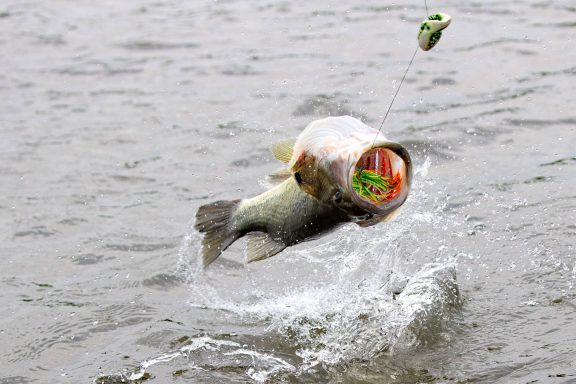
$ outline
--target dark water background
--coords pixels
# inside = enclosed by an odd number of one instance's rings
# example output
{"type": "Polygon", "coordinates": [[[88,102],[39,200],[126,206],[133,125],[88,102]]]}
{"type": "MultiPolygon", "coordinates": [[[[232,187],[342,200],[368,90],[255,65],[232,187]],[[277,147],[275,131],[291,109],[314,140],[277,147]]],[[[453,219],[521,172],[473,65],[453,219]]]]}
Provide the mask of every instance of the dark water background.
{"type": "Polygon", "coordinates": [[[352,114],[377,127],[416,44],[415,35],[425,11],[421,2],[327,1],[64,1],[0,1],[0,279],[0,384],[33,383],[147,382],[156,383],[332,382],[353,383],[576,383],[576,40],[576,5],[571,1],[535,1],[429,2],[430,11],[446,11],[454,20],[435,50],[419,53],[384,128],[387,137],[407,144],[417,168],[413,193],[397,221],[363,230],[351,225],[321,239],[291,249],[268,261],[245,266],[242,240],[206,272],[197,270],[199,238],[191,228],[197,206],[215,200],[251,196],[262,192],[264,176],[279,167],[267,150],[272,142],[295,136],[312,120],[330,115],[352,114]],[[397,294],[408,280],[413,293],[399,298],[397,294]],[[454,296],[453,273],[461,296],[454,296]]]}

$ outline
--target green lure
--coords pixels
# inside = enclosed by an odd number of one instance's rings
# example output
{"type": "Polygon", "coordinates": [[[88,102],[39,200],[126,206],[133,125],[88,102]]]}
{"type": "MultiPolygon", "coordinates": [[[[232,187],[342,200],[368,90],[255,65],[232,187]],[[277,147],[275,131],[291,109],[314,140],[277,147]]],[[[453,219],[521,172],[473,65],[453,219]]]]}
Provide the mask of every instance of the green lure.
{"type": "Polygon", "coordinates": [[[376,172],[367,170],[356,170],[353,175],[352,186],[357,193],[363,198],[374,202],[379,203],[387,199],[387,196],[396,184],[392,178],[382,176],[376,172]]]}
{"type": "Polygon", "coordinates": [[[433,48],[438,42],[442,35],[442,30],[449,26],[451,19],[449,15],[442,13],[437,13],[430,16],[422,22],[418,35],[418,41],[419,45],[422,50],[427,51],[433,48]]]}

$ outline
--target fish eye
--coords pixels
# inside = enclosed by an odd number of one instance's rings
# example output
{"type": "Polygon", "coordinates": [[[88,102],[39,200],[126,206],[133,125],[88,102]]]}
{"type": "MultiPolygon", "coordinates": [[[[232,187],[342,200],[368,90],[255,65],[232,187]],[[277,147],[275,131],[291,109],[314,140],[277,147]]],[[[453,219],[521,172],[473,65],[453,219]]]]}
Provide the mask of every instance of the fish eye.
{"type": "Polygon", "coordinates": [[[337,190],[333,196],[333,201],[336,203],[341,203],[342,201],[342,192],[338,190],[338,192],[337,190]]]}
{"type": "Polygon", "coordinates": [[[300,185],[302,182],[302,177],[300,173],[301,172],[296,172],[294,175],[296,182],[300,185]]]}

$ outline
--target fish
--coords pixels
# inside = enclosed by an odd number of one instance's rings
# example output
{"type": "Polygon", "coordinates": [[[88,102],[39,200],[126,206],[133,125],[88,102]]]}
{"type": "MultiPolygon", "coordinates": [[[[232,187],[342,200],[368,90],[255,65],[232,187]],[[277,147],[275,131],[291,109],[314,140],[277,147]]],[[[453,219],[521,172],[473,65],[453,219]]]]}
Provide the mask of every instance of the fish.
{"type": "Polygon", "coordinates": [[[393,219],[408,196],[412,177],[412,164],[408,151],[398,143],[390,141],[380,132],[352,116],[336,116],[313,121],[293,140],[282,141],[272,146],[272,155],[286,165],[268,177],[272,188],[254,197],[227,201],[221,200],[198,207],[194,228],[202,234],[202,257],[205,268],[215,260],[233,243],[241,237],[247,236],[247,262],[252,262],[267,259],[296,244],[318,238],[346,223],[353,222],[364,228],[393,219]]]}

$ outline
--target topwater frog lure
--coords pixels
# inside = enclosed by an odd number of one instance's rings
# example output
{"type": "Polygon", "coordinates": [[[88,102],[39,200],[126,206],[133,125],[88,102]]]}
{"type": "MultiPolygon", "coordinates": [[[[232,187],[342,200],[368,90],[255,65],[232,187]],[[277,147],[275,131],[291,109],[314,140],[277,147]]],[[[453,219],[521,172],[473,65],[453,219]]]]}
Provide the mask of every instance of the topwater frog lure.
{"type": "Polygon", "coordinates": [[[418,34],[418,42],[419,46],[422,50],[427,51],[433,48],[437,44],[440,39],[442,35],[442,30],[448,27],[451,22],[451,18],[449,15],[442,13],[437,13],[427,17],[421,24],[420,30],[418,34]]]}

